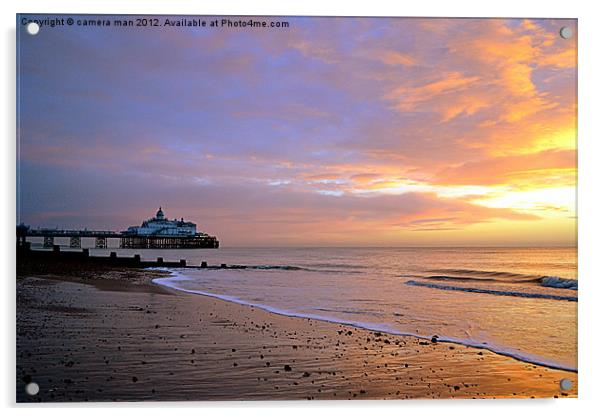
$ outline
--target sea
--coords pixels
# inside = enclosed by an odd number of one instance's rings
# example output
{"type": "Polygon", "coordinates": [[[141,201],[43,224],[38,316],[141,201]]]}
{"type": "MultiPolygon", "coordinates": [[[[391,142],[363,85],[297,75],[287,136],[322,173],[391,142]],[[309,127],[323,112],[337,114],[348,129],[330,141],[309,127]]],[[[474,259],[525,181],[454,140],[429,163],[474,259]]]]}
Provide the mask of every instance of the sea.
{"type": "Polygon", "coordinates": [[[577,248],[473,248],[301,248],[279,247],[274,248],[221,248],[217,250],[105,250],[91,249],[91,255],[108,255],[108,251],[119,251],[118,255],[141,254],[143,259],[187,260],[187,265],[199,265],[202,260],[214,265],[222,264],[246,266],[240,269],[169,268],[170,277],[155,279],[153,283],[180,291],[256,307],[276,314],[327,321],[397,335],[410,335],[426,339],[482,348],[526,362],[577,372],[577,317],[578,301],[577,248]]]}

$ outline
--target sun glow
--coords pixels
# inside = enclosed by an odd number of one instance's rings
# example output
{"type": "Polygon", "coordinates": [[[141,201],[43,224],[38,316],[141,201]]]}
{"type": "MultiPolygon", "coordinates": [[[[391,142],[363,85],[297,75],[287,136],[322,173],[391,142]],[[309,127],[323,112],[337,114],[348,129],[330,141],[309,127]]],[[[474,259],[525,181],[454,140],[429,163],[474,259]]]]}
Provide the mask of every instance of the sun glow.
{"type": "Polygon", "coordinates": [[[508,191],[489,198],[475,199],[473,202],[480,205],[492,208],[509,208],[520,211],[532,213],[538,216],[550,218],[565,217],[571,217],[575,215],[576,195],[576,189],[573,187],[562,187],[558,188],[536,189],[524,191],[508,191]]]}

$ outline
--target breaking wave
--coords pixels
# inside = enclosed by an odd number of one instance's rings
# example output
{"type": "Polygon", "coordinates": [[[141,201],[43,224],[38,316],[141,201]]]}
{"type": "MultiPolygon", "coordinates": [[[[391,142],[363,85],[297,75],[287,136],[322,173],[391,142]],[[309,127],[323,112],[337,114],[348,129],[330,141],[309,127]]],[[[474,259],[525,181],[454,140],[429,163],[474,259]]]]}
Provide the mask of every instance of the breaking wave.
{"type": "Polygon", "coordinates": [[[564,289],[578,290],[578,280],[574,279],[570,279],[553,276],[544,276],[530,275],[506,272],[490,271],[484,271],[464,269],[437,269],[430,272],[441,273],[449,273],[449,275],[415,276],[422,278],[435,280],[468,281],[466,280],[483,281],[492,281],[510,283],[537,283],[545,287],[564,289]]]}
{"type": "Polygon", "coordinates": [[[300,270],[309,271],[314,271],[311,269],[297,266],[283,265],[257,265],[255,266],[247,266],[245,267],[249,269],[266,270],[283,270],[296,271],[300,270]]]}
{"type": "MultiPolygon", "coordinates": [[[[317,268],[296,266],[290,265],[255,265],[251,266],[242,266],[241,268],[249,269],[254,270],[271,270],[294,271],[302,271],[324,273],[340,273],[340,270],[325,269],[321,269],[317,268]]],[[[345,273],[353,274],[362,273],[362,272],[354,270],[345,270],[345,273]]],[[[337,266],[331,265],[322,265],[325,266],[335,267],[337,266]]],[[[316,265],[316,267],[322,267],[317,265],[316,265]]],[[[355,267],[349,267],[350,269],[355,267]]]]}
{"type": "Polygon", "coordinates": [[[474,293],[486,294],[504,296],[510,296],[528,298],[548,299],[552,300],[571,301],[577,302],[578,298],[575,296],[566,296],[550,294],[513,291],[508,291],[480,288],[460,286],[445,285],[411,280],[406,282],[406,285],[426,287],[436,289],[454,291],[460,291],[474,293]]]}
{"type": "Polygon", "coordinates": [[[541,277],[540,281],[541,285],[547,287],[560,288],[565,289],[578,290],[578,281],[573,279],[566,279],[558,277],[551,276],[541,277]]]}

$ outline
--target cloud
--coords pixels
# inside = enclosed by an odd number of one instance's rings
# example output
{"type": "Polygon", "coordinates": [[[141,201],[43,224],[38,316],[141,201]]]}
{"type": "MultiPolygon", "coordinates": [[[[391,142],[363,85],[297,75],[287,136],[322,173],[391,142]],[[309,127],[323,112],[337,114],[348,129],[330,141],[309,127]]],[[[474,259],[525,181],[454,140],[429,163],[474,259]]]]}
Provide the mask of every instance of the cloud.
{"type": "Polygon", "coordinates": [[[38,167],[26,170],[22,180],[23,186],[30,188],[36,184],[44,186],[45,192],[24,195],[25,215],[36,225],[114,229],[124,229],[152,215],[157,204],[163,205],[168,217],[185,217],[197,222],[206,231],[217,233],[230,244],[253,241],[254,236],[296,236],[298,244],[311,244],[314,235],[330,234],[342,239],[351,238],[358,232],[366,232],[365,237],[374,241],[374,236],[385,233],[392,229],[402,232],[421,230],[436,217],[438,224],[456,228],[503,219],[527,222],[537,217],[499,208],[490,208],[424,193],[410,193],[402,195],[378,195],[367,197],[349,195],[333,196],[298,190],[294,191],[281,187],[266,187],[261,184],[219,185],[185,182],[165,177],[154,177],[152,182],[143,177],[124,174],[117,176],[101,175],[102,171],[91,169],[82,170],[79,175],[73,176],[69,168],[55,168],[52,176],[45,174],[46,170],[38,167]],[[127,188],[115,186],[116,181],[131,185],[127,188]],[[121,200],[129,201],[127,205],[115,203],[121,200]],[[60,193],[64,197],[59,200],[54,196],[60,193]],[[95,195],[105,195],[101,202],[95,195]]]}
{"type": "MultiPolygon", "coordinates": [[[[540,186],[535,180],[539,177],[545,178],[551,175],[555,176],[559,173],[566,172],[573,179],[567,185],[574,185],[574,172],[576,168],[576,150],[548,150],[533,154],[490,158],[477,161],[465,163],[455,167],[448,167],[439,172],[432,183],[443,184],[468,185],[494,185],[507,184],[518,185],[535,183],[540,186]]],[[[549,185],[556,186],[567,184],[562,181],[555,180],[549,185]]]]}
{"type": "Polygon", "coordinates": [[[383,62],[388,65],[395,65],[414,66],[418,64],[417,60],[411,57],[410,55],[394,51],[388,50],[381,53],[380,57],[383,62]]]}
{"type": "MultiPolygon", "coordinates": [[[[463,241],[466,230],[520,227],[523,241],[531,241],[527,229],[547,218],[566,216],[566,188],[575,186],[576,112],[576,37],[566,41],[557,36],[560,25],[577,25],[574,20],[502,19],[290,18],[291,29],[279,31],[201,30],[168,30],[157,32],[86,30],[49,30],[43,38],[21,38],[19,70],[20,220],[41,225],[123,226],[138,222],[151,205],[163,204],[196,219],[229,241],[252,244],[254,235],[261,235],[263,243],[278,242],[293,244],[316,240],[324,244],[403,243],[420,238],[422,242],[463,241]],[[531,196],[543,198],[530,205],[525,203],[531,196]],[[428,229],[429,237],[416,237],[428,229]]],[[[564,227],[552,226],[558,241],[572,239],[564,227]]]]}

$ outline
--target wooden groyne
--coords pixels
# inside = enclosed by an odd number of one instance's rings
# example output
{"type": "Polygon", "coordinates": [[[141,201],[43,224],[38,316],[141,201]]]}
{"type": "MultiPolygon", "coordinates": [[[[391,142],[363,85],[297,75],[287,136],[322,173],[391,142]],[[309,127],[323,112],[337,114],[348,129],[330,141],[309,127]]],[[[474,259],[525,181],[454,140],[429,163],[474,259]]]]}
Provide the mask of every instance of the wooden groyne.
{"type": "Polygon", "coordinates": [[[187,259],[181,259],[177,261],[167,261],[161,257],[157,257],[156,260],[143,260],[139,254],[132,256],[118,256],[116,252],[110,252],[110,256],[90,256],[89,249],[62,251],[59,245],[54,245],[51,250],[32,250],[31,243],[27,242],[17,246],[17,264],[34,263],[79,264],[86,264],[100,266],[130,268],[173,267],[184,268],[217,269],[243,269],[247,266],[231,265],[224,264],[216,265],[209,265],[204,261],[197,265],[193,265],[187,264],[187,259]]]}

